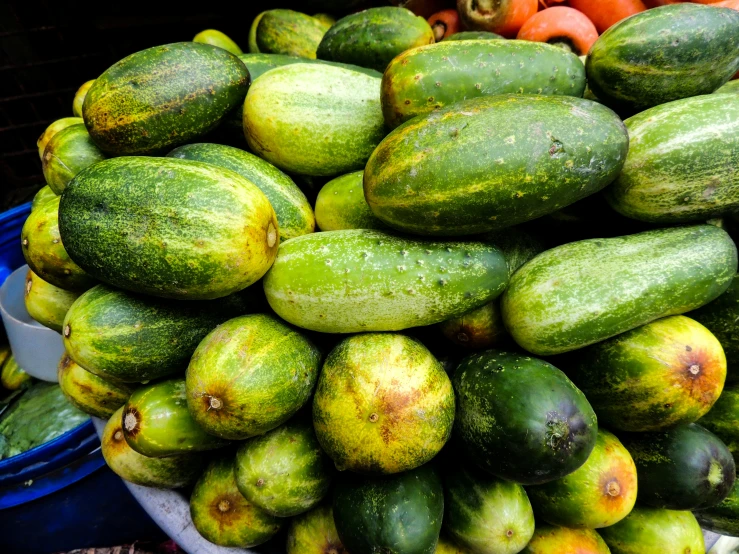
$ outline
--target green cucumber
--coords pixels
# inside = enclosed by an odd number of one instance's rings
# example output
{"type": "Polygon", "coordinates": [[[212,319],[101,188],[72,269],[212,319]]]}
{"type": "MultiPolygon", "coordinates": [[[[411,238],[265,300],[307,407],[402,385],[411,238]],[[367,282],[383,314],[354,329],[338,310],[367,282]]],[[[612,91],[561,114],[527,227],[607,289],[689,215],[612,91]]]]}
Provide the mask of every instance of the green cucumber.
{"type": "Polygon", "coordinates": [[[79,292],[85,291],[94,285],[96,281],[78,265],[70,257],[61,239],[58,216],[60,203],[60,198],[56,197],[40,204],[33,210],[24,223],[21,233],[21,243],[24,257],[31,270],[43,280],[59,288],[70,291],[79,292]]]}
{"type": "Polygon", "coordinates": [[[29,385],[33,382],[33,378],[22,369],[17,363],[11,353],[11,355],[5,359],[0,370],[0,384],[5,390],[16,391],[29,385]]]}
{"type": "Polygon", "coordinates": [[[492,40],[505,39],[501,35],[486,31],[461,31],[445,37],[442,41],[482,40],[492,40]]]}
{"type": "Polygon", "coordinates": [[[364,178],[365,196],[374,214],[385,223],[402,231],[427,235],[465,235],[505,228],[545,215],[601,190],[617,176],[626,158],[628,143],[626,128],[616,114],[600,104],[574,97],[506,94],[480,97],[449,105],[398,127],[381,142],[367,162],[364,178]]]}
{"type": "Polygon", "coordinates": [[[34,195],[31,208],[32,211],[42,204],[49,200],[55,199],[58,195],[47,185],[45,185],[34,195]]]}
{"type": "Polygon", "coordinates": [[[375,217],[364,198],[363,181],[364,172],[360,170],[336,178],[326,183],[319,192],[315,204],[316,222],[321,231],[331,231],[351,229],[386,229],[385,224],[375,217]]]}
{"type": "Polygon", "coordinates": [[[342,474],[335,487],[333,502],[334,519],[340,539],[351,554],[434,554],[439,536],[444,509],[444,497],[441,479],[429,464],[411,471],[389,476],[375,477],[363,477],[346,472],[342,474]]]}
{"type": "Polygon", "coordinates": [[[713,92],[716,94],[731,93],[735,93],[739,92],[739,80],[734,79],[728,82],[720,87],[713,92]]]}
{"type": "Polygon", "coordinates": [[[537,516],[550,524],[572,528],[582,528],[595,529],[610,526],[621,520],[631,512],[637,499],[637,469],[629,452],[614,434],[599,428],[595,446],[585,464],[572,473],[562,478],[542,485],[529,487],[527,490],[537,516]]]}
{"type": "Polygon", "coordinates": [[[354,64],[375,69],[380,72],[384,71],[393,58],[407,50],[434,43],[434,34],[427,21],[405,8],[387,6],[372,8],[345,16],[337,21],[324,35],[317,50],[317,58],[354,64]]]}
{"type": "Polygon", "coordinates": [[[326,31],[325,25],[307,14],[285,9],[273,9],[260,14],[255,22],[255,43],[259,52],[292,55],[314,59],[316,58],[316,51],[326,31]]]}
{"type": "Polygon", "coordinates": [[[534,532],[534,515],[531,504],[523,487],[517,484],[501,480],[474,469],[456,468],[444,477],[445,504],[444,529],[454,541],[475,554],[515,554],[521,551],[530,540],[534,532]]]}
{"type": "Polygon", "coordinates": [[[327,30],[336,23],[336,19],[332,15],[325,13],[317,13],[312,15],[313,18],[317,20],[323,24],[326,30],[327,30]]]}
{"type": "Polygon", "coordinates": [[[74,97],[73,102],[72,110],[75,117],[82,118],[82,112],[84,101],[89,90],[94,83],[96,79],[92,79],[82,84],[76,92],[74,97]]]}
{"type": "Polygon", "coordinates": [[[705,552],[705,546],[702,531],[694,516],[689,511],[676,511],[637,506],[627,517],[615,525],[601,529],[599,533],[610,549],[611,554],[701,554],[705,552]]]}
{"type": "Polygon", "coordinates": [[[471,554],[471,552],[466,549],[464,549],[455,543],[452,542],[442,535],[440,537],[434,554],[471,554]]]}
{"type": "Polygon", "coordinates": [[[237,56],[242,54],[241,48],[228,36],[223,32],[213,29],[207,29],[195,35],[192,42],[207,44],[221,48],[237,56]]]}
{"type": "Polygon", "coordinates": [[[82,170],[106,158],[105,154],[94,144],[84,125],[80,124],[70,126],[56,133],[47,144],[42,159],[42,168],[46,182],[56,194],[60,194],[71,180],[82,170]]]}
{"type": "Polygon", "coordinates": [[[633,112],[682,98],[711,93],[730,79],[739,69],[739,13],[727,8],[690,4],[674,4],[642,12],[614,25],[601,35],[589,51],[586,65],[588,84],[599,100],[617,109],[633,112]]]}
{"type": "Polygon", "coordinates": [[[313,421],[318,441],[340,470],[347,469],[362,473],[397,473],[418,467],[429,461],[440,451],[451,435],[455,406],[454,393],[449,378],[441,365],[423,344],[416,340],[399,334],[367,333],[344,339],[328,356],[321,372],[313,402],[313,421]]]}
{"type": "Polygon", "coordinates": [[[125,439],[122,427],[123,406],[110,417],[105,427],[101,439],[103,456],[109,468],[123,479],[132,483],[143,486],[161,488],[180,488],[193,482],[201,472],[203,464],[202,454],[196,453],[183,454],[166,458],[150,458],[142,455],[132,449],[125,439]]]}
{"type": "Polygon", "coordinates": [[[243,289],[260,279],[274,260],[279,242],[278,225],[274,211],[265,195],[252,183],[233,171],[201,162],[171,158],[121,157],[103,161],[80,173],[65,190],[59,206],[59,231],[70,256],[92,275],[117,287],[161,297],[192,300],[218,298],[243,289]]]}
{"type": "Polygon", "coordinates": [[[494,300],[476,309],[438,324],[443,335],[454,344],[470,349],[485,349],[501,344],[508,335],[504,327],[499,302],[494,300]]]}
{"type": "Polygon", "coordinates": [[[526,485],[540,484],[559,479],[575,471],[585,463],[595,446],[597,435],[597,422],[595,414],[583,393],[559,370],[547,362],[522,355],[491,350],[464,358],[452,378],[457,400],[457,411],[454,428],[461,445],[472,461],[495,476],[526,485]]]}
{"type": "Polygon", "coordinates": [[[150,154],[165,151],[203,135],[216,127],[226,114],[238,106],[243,100],[249,85],[249,75],[247,69],[237,57],[221,48],[193,42],[183,42],[153,47],[133,54],[110,67],[94,82],[85,99],[83,113],[85,124],[94,142],[104,152],[117,155],[150,154]]]}
{"type": "Polygon", "coordinates": [[[45,326],[58,332],[62,331],[65,316],[71,306],[80,295],[75,292],[71,292],[55,286],[43,280],[30,269],[27,274],[24,292],[24,299],[26,310],[33,319],[45,326]]]}
{"type": "Polygon", "coordinates": [[[271,70],[257,79],[249,90],[244,105],[244,129],[248,146],[257,154],[285,171],[312,176],[331,176],[361,169],[386,132],[380,104],[380,79],[342,68],[318,64],[292,64],[271,70]]]}
{"type": "Polygon", "coordinates": [[[719,503],[730,493],[736,478],[735,462],[730,452],[717,436],[697,424],[677,425],[661,432],[621,434],[621,439],[633,457],[637,469],[639,486],[638,497],[639,502],[653,507],[677,510],[690,510],[710,507],[719,503]]]}
{"type": "Polygon", "coordinates": [[[274,264],[264,279],[264,288],[269,304],[280,317],[295,325],[317,331],[335,333],[348,333],[366,331],[391,331],[432,324],[469,311],[497,297],[506,286],[508,268],[498,248],[480,243],[424,242],[394,236],[374,230],[345,230],[318,233],[302,236],[282,244],[274,264]]]}
{"type": "Polygon", "coordinates": [[[724,443],[732,454],[735,460],[739,460],[739,388],[735,385],[724,389],[720,396],[709,412],[698,420],[699,424],[720,438],[724,443]]]}
{"type": "Polygon", "coordinates": [[[712,507],[699,510],[694,512],[695,517],[703,528],[713,532],[734,537],[739,537],[739,480],[737,480],[729,495],[720,503],[712,507]]]}
{"type": "Polygon", "coordinates": [[[72,405],[78,409],[92,416],[105,419],[110,418],[114,412],[123,406],[135,387],[129,385],[108,381],[88,371],[74,361],[65,353],[59,363],[57,377],[62,391],[72,405]]]}
{"type": "Polygon", "coordinates": [[[706,414],[721,396],[726,374],[726,363],[721,344],[707,329],[692,319],[682,316],[672,316],[660,319],[574,353],[564,365],[568,368],[568,375],[586,395],[592,404],[600,422],[614,429],[637,432],[662,430],[678,424],[694,422],[706,414]]]}
{"type": "Polygon", "coordinates": [[[261,436],[250,439],[241,445],[236,453],[235,472],[237,486],[244,497],[267,513],[279,517],[290,517],[306,512],[318,504],[328,492],[332,474],[329,460],[322,451],[316,438],[310,419],[297,418],[261,436]]]}
{"type": "Polygon", "coordinates": [[[334,521],[332,508],[330,504],[323,504],[302,515],[292,519],[288,532],[286,554],[349,554],[339,539],[334,521]]]}
{"type": "Polygon", "coordinates": [[[269,163],[250,153],[234,147],[217,144],[200,143],[182,146],[169,153],[167,157],[199,161],[219,166],[234,171],[257,186],[265,195],[275,211],[279,227],[281,242],[301,235],[314,232],[315,226],[315,218],[310,205],[304,194],[297,186],[291,178],[269,163]]]}
{"type": "Polygon", "coordinates": [[[208,433],[224,438],[239,440],[263,434],[285,422],[309,400],[318,377],[320,353],[314,345],[300,334],[273,317],[259,314],[234,318],[216,328],[202,340],[192,357],[186,373],[187,403],[192,416],[208,433]]]}
{"type": "Polygon", "coordinates": [[[573,529],[543,525],[537,525],[531,542],[522,550],[522,554],[612,554],[605,542],[596,531],[589,529],[573,529]]]}
{"type": "Polygon", "coordinates": [[[261,19],[267,11],[263,11],[256,16],[252,21],[249,31],[248,36],[248,48],[250,53],[260,53],[259,47],[257,43],[257,29],[261,19]]]}
{"type": "Polygon", "coordinates": [[[511,93],[525,93],[582,97],[585,86],[585,68],[576,55],[552,45],[521,40],[499,41],[474,41],[441,42],[406,51],[392,60],[383,76],[381,94],[383,112],[387,126],[394,128],[413,117],[428,113],[453,103],[477,97],[511,93]]]}
{"type": "Polygon", "coordinates": [[[703,225],[655,230],[627,236],[605,239],[590,239],[563,245],[544,252],[526,264],[514,274],[501,302],[505,326],[519,345],[536,355],[550,355],[575,350],[617,335],[662,317],[684,313],[706,304],[723,293],[736,275],[737,259],[736,247],[726,232],[712,225],[703,225]]]}
{"type": "Polygon", "coordinates": [[[247,548],[261,544],[267,541],[281,529],[282,521],[268,514],[246,500],[238,491],[234,474],[232,455],[224,455],[212,460],[195,484],[190,499],[190,514],[195,528],[208,541],[219,546],[247,548]]]}
{"type": "Polygon", "coordinates": [[[238,56],[241,61],[246,65],[251,77],[252,82],[263,74],[272,69],[286,65],[301,64],[310,64],[329,65],[355,71],[361,73],[378,78],[382,78],[382,73],[374,70],[356,65],[333,62],[325,60],[312,59],[282,54],[262,53],[246,53],[238,56]]]}
{"type": "Polygon", "coordinates": [[[39,154],[39,158],[43,158],[44,151],[48,143],[55,134],[69,126],[77,124],[83,124],[83,120],[82,117],[66,117],[52,122],[44,131],[37,141],[38,150],[39,154]]]}

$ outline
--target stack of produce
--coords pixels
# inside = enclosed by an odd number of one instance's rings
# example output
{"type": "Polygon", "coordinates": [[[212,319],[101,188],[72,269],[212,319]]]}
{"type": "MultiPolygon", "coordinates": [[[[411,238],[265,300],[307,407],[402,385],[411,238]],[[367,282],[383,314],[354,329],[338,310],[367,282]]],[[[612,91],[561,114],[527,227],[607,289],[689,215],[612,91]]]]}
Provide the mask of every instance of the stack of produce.
{"type": "MultiPolygon", "coordinates": [[[[23,229],[23,248],[30,267],[26,299],[32,316],[62,333],[67,353],[59,365],[60,386],[76,407],[109,420],[102,439],[105,460],[122,478],[147,487],[189,488],[193,524],[208,541],[225,546],[257,546],[287,528],[287,552],[536,554],[583,553],[703,553],[701,527],[739,534],[739,494],[734,457],[739,451],[739,289],[733,215],[739,205],[739,95],[723,87],[739,69],[739,12],[721,7],[679,4],[636,13],[593,40],[586,63],[562,45],[486,35],[478,31],[495,11],[459,0],[461,22],[447,12],[444,28],[470,27],[466,35],[435,43],[441,32],[403,7],[377,7],[336,20],[276,8],[259,14],[250,29],[247,55],[227,36],[210,29],[189,42],[157,46],[121,60],[80,91],[81,118],[66,118],[51,125],[38,144],[47,180],[23,229]]],[[[538,37],[528,3],[511,0],[497,32],[506,37],[538,37]]]]}

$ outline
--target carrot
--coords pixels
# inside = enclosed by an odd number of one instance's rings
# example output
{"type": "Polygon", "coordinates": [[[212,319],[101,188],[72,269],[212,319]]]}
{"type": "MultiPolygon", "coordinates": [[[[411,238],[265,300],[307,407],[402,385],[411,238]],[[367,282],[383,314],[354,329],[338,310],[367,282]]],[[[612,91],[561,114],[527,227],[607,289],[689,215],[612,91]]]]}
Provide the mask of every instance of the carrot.
{"type": "Polygon", "coordinates": [[[598,33],[594,25],[586,15],[570,7],[552,7],[537,13],[528,20],[521,28],[518,34],[517,39],[565,45],[578,55],[585,55],[598,37],[598,33]]]}
{"type": "Polygon", "coordinates": [[[525,22],[538,11],[538,0],[457,0],[457,8],[463,24],[470,30],[482,30],[496,33],[508,38],[515,37],[518,31],[525,22]]]}
{"type": "Polygon", "coordinates": [[[457,33],[462,29],[458,12],[454,9],[447,9],[434,14],[427,20],[433,31],[436,42],[438,42],[450,35],[457,33]]]}
{"type": "Polygon", "coordinates": [[[725,1],[721,1],[714,3],[710,4],[713,6],[719,7],[730,8],[735,10],[739,10],[739,0],[723,0],[725,1]]]}
{"type": "Polygon", "coordinates": [[[594,24],[599,33],[605,32],[609,27],[627,17],[644,11],[647,9],[642,0],[570,0],[569,5],[573,8],[585,14],[594,24]]]}

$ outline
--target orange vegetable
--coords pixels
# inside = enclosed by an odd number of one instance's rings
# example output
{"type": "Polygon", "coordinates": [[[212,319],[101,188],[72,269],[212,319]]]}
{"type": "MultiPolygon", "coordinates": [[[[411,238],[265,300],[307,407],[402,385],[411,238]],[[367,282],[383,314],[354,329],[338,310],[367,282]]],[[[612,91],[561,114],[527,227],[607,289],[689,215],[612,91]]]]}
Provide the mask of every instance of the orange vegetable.
{"type": "Polygon", "coordinates": [[[538,0],[457,0],[457,9],[464,26],[471,30],[482,30],[496,33],[508,38],[515,37],[522,25],[538,11],[538,0]]]}
{"type": "Polygon", "coordinates": [[[728,8],[739,10],[739,0],[725,0],[711,4],[712,6],[728,8]]]}
{"type": "Polygon", "coordinates": [[[447,9],[434,14],[427,20],[433,31],[436,42],[438,42],[450,35],[459,32],[461,29],[461,24],[458,12],[454,9],[447,9]]]}
{"type": "Polygon", "coordinates": [[[598,37],[598,32],[594,25],[586,15],[570,7],[552,7],[537,13],[528,20],[521,28],[518,34],[518,39],[555,44],[566,44],[576,55],[585,55],[598,37]]]}
{"type": "Polygon", "coordinates": [[[642,0],[570,0],[570,6],[586,15],[593,23],[599,33],[602,33],[611,26],[625,18],[638,13],[645,11],[647,8],[642,0]]]}

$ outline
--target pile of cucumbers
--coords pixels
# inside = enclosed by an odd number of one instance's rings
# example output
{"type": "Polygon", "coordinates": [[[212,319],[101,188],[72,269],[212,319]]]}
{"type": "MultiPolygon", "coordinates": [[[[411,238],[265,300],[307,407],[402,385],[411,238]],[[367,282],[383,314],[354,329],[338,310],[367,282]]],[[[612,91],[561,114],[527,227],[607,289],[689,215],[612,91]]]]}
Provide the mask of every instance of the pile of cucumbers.
{"type": "Polygon", "coordinates": [[[739,536],[739,494],[734,457],[739,456],[739,282],[735,236],[739,206],[739,88],[727,83],[739,70],[739,11],[696,4],[676,4],[639,13],[607,30],[584,61],[559,46],[480,35],[436,43],[428,22],[402,7],[378,7],[335,18],[274,8],[258,15],[247,36],[249,54],[223,33],[208,29],[191,41],[158,46],[129,55],[79,90],[71,116],[52,123],[38,142],[47,186],[40,190],[21,234],[28,267],[26,305],[33,318],[62,334],[66,352],[59,365],[59,385],[75,407],[108,421],[101,443],[105,460],[120,477],[143,486],[186,489],[194,526],[209,542],[246,548],[271,541],[290,554],[604,554],[697,554],[705,551],[701,527],[739,536]]]}

